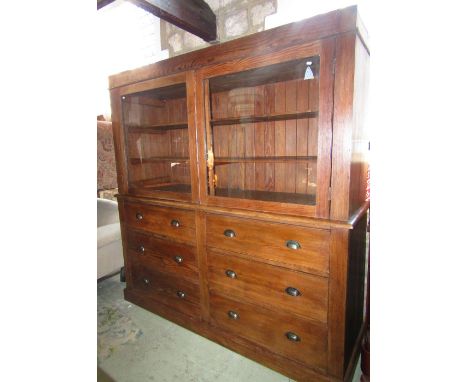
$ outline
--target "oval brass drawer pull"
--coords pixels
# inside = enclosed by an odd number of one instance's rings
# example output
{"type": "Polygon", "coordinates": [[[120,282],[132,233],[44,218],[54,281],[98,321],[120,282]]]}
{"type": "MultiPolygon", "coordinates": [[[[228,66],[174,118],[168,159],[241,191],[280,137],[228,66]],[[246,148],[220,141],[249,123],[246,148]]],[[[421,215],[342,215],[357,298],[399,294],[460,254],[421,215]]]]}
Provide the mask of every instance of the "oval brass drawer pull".
{"type": "Polygon", "coordinates": [[[150,284],[150,280],[146,278],[144,278],[143,281],[146,285],[149,285],[150,284]]]}
{"type": "Polygon", "coordinates": [[[295,297],[300,296],[301,294],[299,290],[293,287],[287,287],[285,290],[288,295],[295,297]]]}
{"type": "Polygon", "coordinates": [[[186,297],[186,296],[185,292],[181,291],[177,291],[177,296],[182,299],[186,297]]]}
{"type": "Polygon", "coordinates": [[[227,312],[229,318],[235,320],[239,319],[239,314],[237,312],[230,310],[229,312],[228,310],[228,314],[227,312]]]}
{"type": "Polygon", "coordinates": [[[179,264],[183,262],[183,257],[179,256],[174,256],[174,261],[179,264]]]}
{"type": "Polygon", "coordinates": [[[300,341],[300,337],[296,334],[292,332],[288,332],[284,335],[286,335],[287,339],[294,342],[298,342],[300,341]]]}
{"type": "Polygon", "coordinates": [[[224,236],[231,238],[237,237],[236,236],[236,235],[235,231],[231,230],[232,229],[228,229],[224,231],[224,236]]]}
{"type": "Polygon", "coordinates": [[[237,274],[232,270],[229,269],[225,271],[226,276],[233,279],[237,278],[237,274]]]}
{"type": "Polygon", "coordinates": [[[143,214],[139,212],[137,212],[136,215],[136,219],[138,220],[142,220],[143,218],[143,214]]]}
{"type": "Polygon", "coordinates": [[[291,249],[296,250],[301,248],[301,246],[299,242],[293,240],[289,240],[286,242],[286,246],[291,249]]]}
{"type": "Polygon", "coordinates": [[[141,253],[139,254],[143,254],[145,251],[145,247],[142,245],[141,245],[138,247],[138,251],[141,253]]]}
{"type": "Polygon", "coordinates": [[[180,222],[177,220],[175,219],[171,221],[171,226],[175,227],[176,228],[180,227],[180,222]]]}

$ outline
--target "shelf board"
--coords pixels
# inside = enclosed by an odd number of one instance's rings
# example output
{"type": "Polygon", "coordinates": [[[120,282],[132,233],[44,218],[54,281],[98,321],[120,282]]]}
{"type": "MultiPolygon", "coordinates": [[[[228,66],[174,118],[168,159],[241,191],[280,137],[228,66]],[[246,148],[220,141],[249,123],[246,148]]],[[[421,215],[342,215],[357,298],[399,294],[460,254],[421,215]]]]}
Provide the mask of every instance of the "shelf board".
{"type": "Polygon", "coordinates": [[[134,182],[130,184],[130,188],[138,189],[142,189],[145,191],[166,191],[180,193],[191,193],[191,184],[173,183],[169,182],[163,183],[158,184],[157,180],[153,179],[147,179],[149,180],[134,182]]]}
{"type": "Polygon", "coordinates": [[[217,165],[221,165],[237,163],[287,163],[308,162],[317,160],[317,156],[273,156],[271,157],[215,157],[214,164],[217,165]]]}
{"type": "Polygon", "coordinates": [[[177,122],[175,123],[156,124],[150,125],[139,125],[127,124],[128,131],[132,133],[158,133],[163,132],[169,130],[184,129],[188,129],[188,122],[177,122]]]}
{"type": "Polygon", "coordinates": [[[189,184],[170,184],[168,185],[164,185],[156,186],[155,185],[154,190],[163,191],[175,192],[180,193],[191,193],[191,185],[189,184]]]}
{"type": "Polygon", "coordinates": [[[134,104],[144,106],[149,106],[159,108],[163,108],[167,105],[165,100],[154,99],[149,97],[137,96],[130,96],[128,97],[124,97],[126,98],[122,101],[127,104],[134,104]]]}
{"type": "Polygon", "coordinates": [[[305,205],[316,205],[316,198],[315,194],[303,194],[280,192],[267,191],[249,190],[232,189],[220,188],[215,188],[215,196],[227,197],[245,199],[257,200],[273,202],[286,203],[300,204],[305,205]]]}
{"type": "Polygon", "coordinates": [[[129,182],[130,187],[137,188],[149,188],[154,187],[161,184],[167,184],[171,181],[169,176],[160,176],[162,177],[157,177],[134,181],[129,182]]]}
{"type": "Polygon", "coordinates": [[[242,116],[233,118],[219,119],[213,119],[210,121],[212,126],[239,124],[245,123],[266,122],[279,121],[295,119],[314,118],[318,116],[318,111],[306,111],[304,112],[300,112],[277,114],[273,114],[257,116],[242,116]]]}
{"type": "Polygon", "coordinates": [[[130,163],[134,165],[137,164],[148,163],[169,162],[177,162],[188,163],[190,158],[186,157],[164,157],[156,156],[158,157],[138,158],[130,158],[130,163]]]}

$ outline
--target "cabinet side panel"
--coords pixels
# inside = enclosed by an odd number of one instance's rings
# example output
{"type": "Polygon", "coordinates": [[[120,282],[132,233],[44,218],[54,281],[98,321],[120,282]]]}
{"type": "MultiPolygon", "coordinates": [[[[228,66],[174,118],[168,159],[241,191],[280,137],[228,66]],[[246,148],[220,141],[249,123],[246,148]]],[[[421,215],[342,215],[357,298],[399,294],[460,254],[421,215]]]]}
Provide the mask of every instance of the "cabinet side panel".
{"type": "Polygon", "coordinates": [[[125,205],[126,202],[120,197],[118,197],[118,205],[120,224],[123,252],[126,283],[126,288],[131,289],[133,288],[133,279],[129,254],[127,235],[127,219],[125,205]]]}
{"type": "Polygon", "coordinates": [[[366,123],[366,105],[368,97],[369,77],[369,55],[362,43],[360,39],[356,39],[355,54],[354,88],[353,107],[352,155],[351,160],[351,168],[349,192],[349,213],[350,217],[365,201],[366,197],[367,174],[368,168],[368,148],[369,140],[368,127],[366,123]]]}
{"type": "Polygon", "coordinates": [[[345,364],[346,366],[352,357],[353,348],[355,347],[364,319],[364,298],[366,247],[366,238],[367,214],[364,214],[354,228],[350,232],[348,263],[347,289],[346,308],[346,325],[345,348],[345,364]]]}
{"type": "Polygon", "coordinates": [[[348,229],[332,229],[330,239],[329,288],[328,321],[328,373],[333,376],[342,379],[345,371],[344,365],[345,341],[345,326],[347,274],[349,235],[348,229]]]}
{"type": "Polygon", "coordinates": [[[349,190],[350,182],[351,144],[353,125],[353,102],[354,90],[355,54],[355,45],[356,37],[355,33],[348,33],[337,37],[336,48],[335,82],[334,87],[334,115],[333,123],[332,174],[331,185],[332,189],[330,218],[337,220],[348,220],[349,214],[349,190]]]}

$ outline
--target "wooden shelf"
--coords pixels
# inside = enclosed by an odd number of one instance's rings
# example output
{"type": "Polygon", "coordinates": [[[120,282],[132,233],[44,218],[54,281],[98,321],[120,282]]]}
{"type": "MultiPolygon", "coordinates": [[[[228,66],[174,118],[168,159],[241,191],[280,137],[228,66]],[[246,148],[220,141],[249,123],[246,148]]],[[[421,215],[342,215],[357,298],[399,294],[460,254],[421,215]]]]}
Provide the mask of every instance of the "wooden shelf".
{"type": "Polygon", "coordinates": [[[123,99],[123,102],[127,104],[131,104],[143,106],[149,106],[159,108],[164,108],[166,105],[166,101],[164,100],[155,99],[147,97],[139,96],[130,96],[123,99]]]}
{"type": "Polygon", "coordinates": [[[133,181],[129,183],[131,189],[132,188],[151,188],[161,184],[166,184],[171,181],[169,176],[162,176],[160,177],[150,178],[137,181],[133,181]]]}
{"type": "Polygon", "coordinates": [[[271,157],[215,157],[214,164],[217,165],[221,165],[237,163],[287,163],[308,162],[317,160],[317,156],[273,156],[271,157]]]}
{"type": "Polygon", "coordinates": [[[158,133],[163,132],[169,130],[184,129],[188,129],[188,122],[177,122],[175,123],[156,124],[152,125],[137,125],[127,124],[128,131],[132,133],[158,133]]]}
{"type": "Polygon", "coordinates": [[[151,163],[166,162],[177,162],[188,163],[190,158],[186,157],[149,157],[147,158],[130,158],[130,163],[133,164],[151,163]]]}
{"type": "Polygon", "coordinates": [[[308,118],[314,118],[318,116],[318,111],[307,111],[305,112],[286,113],[280,114],[273,114],[258,116],[243,116],[234,118],[218,119],[214,119],[210,121],[212,126],[215,126],[248,123],[263,122],[281,121],[286,120],[308,118]]]}
{"type": "Polygon", "coordinates": [[[316,205],[316,198],[315,194],[303,194],[280,192],[267,191],[247,190],[233,189],[219,188],[215,188],[215,196],[216,196],[245,199],[258,200],[282,203],[289,203],[305,205],[316,205]]]}
{"type": "Polygon", "coordinates": [[[191,184],[174,183],[168,181],[164,182],[165,179],[155,178],[153,179],[148,179],[140,181],[130,183],[130,188],[140,189],[144,189],[146,191],[165,191],[181,193],[191,193],[191,184]]]}
{"type": "Polygon", "coordinates": [[[175,192],[180,193],[191,193],[191,185],[189,184],[172,184],[156,186],[155,185],[154,190],[163,191],[175,192]]]}

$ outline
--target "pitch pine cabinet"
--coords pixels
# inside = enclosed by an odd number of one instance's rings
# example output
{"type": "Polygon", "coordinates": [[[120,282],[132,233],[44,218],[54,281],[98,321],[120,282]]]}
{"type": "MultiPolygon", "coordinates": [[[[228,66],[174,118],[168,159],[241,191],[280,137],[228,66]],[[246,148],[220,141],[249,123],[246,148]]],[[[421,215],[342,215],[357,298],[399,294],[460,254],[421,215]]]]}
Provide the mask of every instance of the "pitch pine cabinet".
{"type": "Polygon", "coordinates": [[[364,122],[369,56],[365,30],[358,19],[356,7],[350,7],[182,55],[110,77],[113,128],[118,171],[119,203],[127,285],[124,293],[127,300],[299,381],[350,381],[356,364],[362,332],[366,249],[365,241],[367,218],[366,185],[368,140],[364,122]]]}

